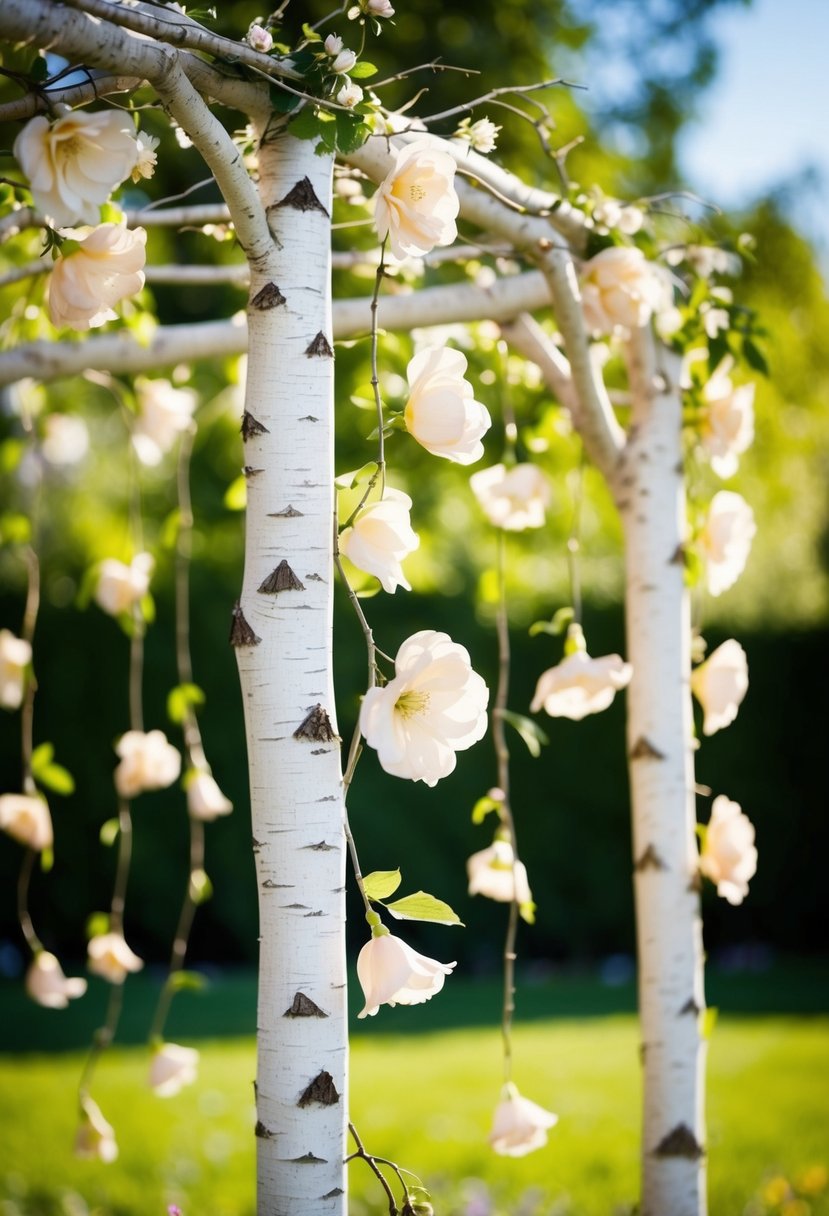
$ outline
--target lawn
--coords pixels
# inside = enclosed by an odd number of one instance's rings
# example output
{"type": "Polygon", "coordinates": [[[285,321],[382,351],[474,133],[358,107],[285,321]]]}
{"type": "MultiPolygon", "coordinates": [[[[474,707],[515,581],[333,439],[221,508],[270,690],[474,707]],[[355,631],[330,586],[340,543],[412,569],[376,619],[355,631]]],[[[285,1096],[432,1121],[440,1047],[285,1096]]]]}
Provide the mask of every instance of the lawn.
{"type": "MultiPolygon", "coordinates": [[[[441,1027],[437,1000],[428,1007],[435,1021],[423,1034],[404,1033],[417,1010],[382,1010],[368,1032],[355,1037],[352,1058],[352,1115],[368,1148],[422,1174],[443,1216],[613,1216],[630,1211],[637,1184],[639,1078],[635,1019],[628,1013],[601,1010],[629,1003],[629,990],[607,992],[591,981],[580,995],[591,1016],[543,1016],[554,991],[567,1006],[577,999],[571,984],[546,984],[528,993],[529,1016],[516,1034],[516,1081],[528,1095],[561,1115],[547,1148],[521,1160],[497,1158],[485,1143],[499,1082],[499,1041],[495,1028],[476,1025],[441,1027]]],[[[249,1037],[199,1039],[202,1055],[200,1083],[170,1101],[157,1100],[145,1089],[146,1050],[139,1046],[117,1047],[101,1064],[95,1093],[117,1132],[122,1154],[113,1166],[76,1161],[71,1154],[75,1115],[74,1093],[83,1054],[70,1051],[0,1057],[0,1211],[7,1216],[165,1216],[168,1204],[177,1203],[185,1216],[242,1216],[253,1212],[253,1040],[249,1037]]],[[[829,1016],[721,1013],[712,1037],[708,1065],[711,1216],[829,1216],[829,1016]]],[[[352,1165],[354,1216],[388,1211],[364,1164],[352,1165]]],[[[494,985],[456,985],[455,1001],[443,1013],[484,1009],[497,994],[494,985]]],[[[25,1026],[14,999],[7,1003],[10,1040],[27,1049],[44,1011],[36,1010],[25,1026]]],[[[785,985],[766,985],[771,1002],[788,1007],[785,985]]],[[[77,1009],[66,1023],[55,1013],[48,1020],[55,1030],[76,1023],[77,1009]]],[[[235,1002],[238,1018],[243,988],[217,1002],[235,1002]]],[[[182,1028],[189,1002],[181,998],[182,1028]]]]}

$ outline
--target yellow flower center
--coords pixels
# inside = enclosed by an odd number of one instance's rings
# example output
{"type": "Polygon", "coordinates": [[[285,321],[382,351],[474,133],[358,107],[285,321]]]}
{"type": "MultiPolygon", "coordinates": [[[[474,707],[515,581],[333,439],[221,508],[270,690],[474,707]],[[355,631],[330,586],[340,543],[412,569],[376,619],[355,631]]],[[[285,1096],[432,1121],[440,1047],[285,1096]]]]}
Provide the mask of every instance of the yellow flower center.
{"type": "Polygon", "coordinates": [[[411,202],[416,203],[422,201],[426,195],[426,191],[419,183],[415,182],[409,186],[409,197],[411,202]]]}
{"type": "Polygon", "coordinates": [[[400,713],[406,719],[422,713],[427,709],[430,701],[430,693],[423,691],[410,690],[402,694],[395,703],[395,711],[400,713]]]}
{"type": "Polygon", "coordinates": [[[81,134],[76,134],[61,142],[59,149],[60,155],[65,159],[72,159],[78,156],[84,149],[87,145],[87,142],[81,134]]]}

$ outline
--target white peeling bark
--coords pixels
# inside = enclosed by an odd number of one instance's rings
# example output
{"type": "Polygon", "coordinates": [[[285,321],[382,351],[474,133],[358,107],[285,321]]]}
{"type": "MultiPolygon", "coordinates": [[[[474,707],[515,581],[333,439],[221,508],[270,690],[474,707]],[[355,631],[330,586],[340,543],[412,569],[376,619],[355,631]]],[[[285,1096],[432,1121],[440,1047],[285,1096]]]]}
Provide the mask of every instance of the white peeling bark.
{"type": "Polygon", "coordinates": [[[260,906],[260,951],[257,1078],[258,1212],[263,1216],[342,1216],[345,1210],[344,1156],[347,1125],[347,1085],[343,797],[332,680],[333,371],[330,293],[331,158],[314,156],[313,143],[282,134],[260,150],[260,190],[274,238],[272,255],[251,266],[248,373],[244,427],[248,493],[244,583],[232,635],[239,664],[247,731],[253,833],[260,906]]]}
{"type": "Polygon", "coordinates": [[[685,503],[682,464],[679,359],[661,348],[657,357],[651,332],[641,329],[629,344],[629,369],[633,411],[629,437],[613,486],[624,527],[627,547],[626,612],[628,656],[634,672],[628,692],[628,745],[632,802],[635,892],[639,965],[639,995],[644,1077],[642,1216],[703,1216],[706,1210],[704,1098],[705,1044],[699,1029],[704,1004],[701,928],[696,874],[695,813],[690,684],[690,615],[681,548],[685,535],[685,503]]]}

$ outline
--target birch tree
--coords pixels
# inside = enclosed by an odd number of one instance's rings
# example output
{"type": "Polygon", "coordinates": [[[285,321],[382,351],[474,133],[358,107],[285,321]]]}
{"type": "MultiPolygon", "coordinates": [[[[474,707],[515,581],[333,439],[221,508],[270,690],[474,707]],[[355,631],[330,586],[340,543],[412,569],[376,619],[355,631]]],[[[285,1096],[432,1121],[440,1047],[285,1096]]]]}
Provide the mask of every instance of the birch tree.
{"type": "MultiPolygon", "coordinates": [[[[276,13],[235,40],[220,37],[173,4],[5,0],[0,17],[2,38],[63,59],[77,72],[19,78],[20,96],[0,111],[19,131],[0,230],[10,244],[44,231],[55,257],[10,268],[2,285],[48,279],[49,337],[15,344],[0,354],[0,382],[53,381],[91,368],[122,378],[219,355],[248,353],[242,428],[247,502],[244,579],[230,624],[242,685],[261,929],[256,1081],[259,1213],[345,1211],[348,1109],[344,894],[348,851],[371,933],[357,965],[369,1016],[383,1003],[418,1003],[439,991],[454,965],[420,957],[380,920],[398,881],[390,874],[362,876],[344,804],[364,740],[388,772],[434,786],[485,732],[487,691],[458,640],[426,629],[403,644],[394,664],[379,650],[357,595],[350,593],[366,638],[368,677],[359,733],[341,756],[332,674],[332,593],[342,554],[389,591],[408,586],[400,562],[414,549],[406,495],[394,489],[385,454],[386,434],[403,429],[435,456],[466,466],[480,459],[490,415],[474,398],[461,353],[435,345],[411,360],[407,409],[393,417],[380,397],[380,331],[481,320],[498,323],[511,350],[538,366],[546,393],[561,405],[613,495],[625,535],[627,656],[590,657],[575,602],[547,631],[569,622],[562,663],[541,674],[532,710],[576,719],[601,710],[626,686],[643,1066],[642,1212],[696,1216],[705,1211],[704,1014],[699,878],[704,873],[732,903],[743,898],[756,863],[752,828],[736,803],[718,796],[700,855],[697,845],[692,687],[704,708],[704,735],[732,721],[746,687],[745,658],[735,640],[702,663],[691,620],[689,581],[719,595],[739,575],[754,530],[749,507],[731,490],[685,503],[688,457],[730,477],[751,435],[751,392],[733,385],[729,360],[753,339],[712,274],[725,265],[720,250],[662,249],[646,209],[570,189],[555,193],[518,179],[492,159],[495,124],[452,113],[431,117],[455,134],[438,138],[361,86],[372,74],[366,53],[348,47],[394,30],[389,0],[360,0],[325,38],[310,27],[288,48],[276,13]],[[149,176],[157,151],[135,128],[129,104],[144,89],[201,156],[223,197],[220,207],[171,204],[98,222],[112,192],[131,172],[149,176]],[[369,333],[379,442],[375,457],[346,485],[348,513],[336,523],[333,431],[336,341],[369,333]],[[144,282],[217,282],[222,277],[247,286],[246,317],[156,328],[139,339],[123,326],[72,339],[61,331],[99,329],[144,282]],[[373,295],[331,301],[332,173],[336,162],[376,192],[374,222],[381,253],[373,295]],[[241,260],[232,268],[144,266],[144,246],[155,225],[231,224],[241,260]],[[495,244],[512,259],[496,277],[383,296],[385,263],[411,256],[468,258],[495,244]],[[219,112],[247,123],[247,136],[234,140],[219,112]],[[471,237],[468,248],[454,246],[457,220],[471,237]]],[[[178,765],[142,725],[139,659],[151,567],[138,556],[130,567],[98,573],[97,602],[132,630],[131,721],[116,777],[121,866],[129,866],[130,798],[177,779],[178,765]]],[[[500,827],[476,889],[510,904],[509,944],[531,903],[509,803],[507,611],[498,619],[502,677],[491,714],[501,783],[482,811],[496,811],[500,827]]],[[[27,867],[52,839],[31,747],[32,613],[3,653],[7,708],[24,707],[22,791],[0,799],[3,826],[27,846],[27,867]]],[[[514,457],[472,487],[501,534],[543,524],[544,488],[514,457]]],[[[188,655],[178,647],[190,817],[201,822],[230,809],[210,774],[198,731],[188,655]]],[[[517,1155],[542,1144],[556,1117],[514,1089],[508,1063],[492,1139],[496,1151],[517,1155]]],[[[123,889],[114,904],[93,969],[118,985],[140,964],[123,940],[123,889]]],[[[76,996],[26,917],[21,922],[33,956],[31,995],[76,996]]],[[[171,959],[171,977],[182,972],[188,925],[204,887],[201,828],[192,837],[190,882],[171,959]]],[[[112,1153],[113,1131],[91,1097],[85,1073],[81,1147],[102,1157],[112,1153]]],[[[424,894],[392,903],[392,916],[453,921],[452,910],[424,894]]],[[[165,1046],[156,1059],[180,1081],[194,1063],[165,1046]]],[[[190,409],[178,402],[174,432],[191,433],[190,409]]],[[[512,1020],[512,963],[506,977],[505,1040],[512,1020]]],[[[422,1202],[399,1173],[405,1213],[422,1202]]],[[[186,575],[182,575],[179,623],[186,634],[186,575]]],[[[367,257],[358,250],[334,254],[342,262],[367,257]]]]}

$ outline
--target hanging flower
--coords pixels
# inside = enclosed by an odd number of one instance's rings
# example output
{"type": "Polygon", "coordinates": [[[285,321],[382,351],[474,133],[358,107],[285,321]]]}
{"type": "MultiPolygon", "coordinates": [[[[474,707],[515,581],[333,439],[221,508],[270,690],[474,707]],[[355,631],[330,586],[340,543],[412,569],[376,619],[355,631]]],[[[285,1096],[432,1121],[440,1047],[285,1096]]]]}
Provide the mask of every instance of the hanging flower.
{"type": "Polygon", "coordinates": [[[733,905],[739,905],[748,893],[748,881],[756,874],[758,854],[754,844],[755,830],[749,819],[741,810],[741,806],[722,794],[714,799],[699,864],[701,873],[717,885],[717,893],[733,905]]]}
{"type": "Polygon", "coordinates": [[[728,491],[719,491],[712,499],[706,521],[698,539],[701,552],[705,560],[706,570],[706,585],[711,595],[718,596],[734,584],[744,569],[756,530],[752,509],[739,494],[728,491]]]}
{"type": "Polygon", "coordinates": [[[186,1047],[173,1043],[163,1043],[153,1053],[148,1080],[149,1086],[158,1097],[172,1097],[179,1093],[182,1088],[197,1081],[199,1053],[196,1049],[186,1047]]]}
{"type": "Polygon", "coordinates": [[[157,165],[157,156],[156,151],[160,142],[159,138],[140,130],[136,135],[137,155],[137,160],[131,175],[132,181],[136,184],[145,179],[153,178],[157,165]]]}
{"type": "Polygon", "coordinates": [[[496,526],[511,531],[542,527],[545,521],[545,510],[551,505],[552,491],[548,478],[535,464],[521,463],[508,468],[503,463],[481,470],[470,477],[470,485],[488,519],[496,526]]]}
{"type": "Polygon", "coordinates": [[[105,1163],[111,1163],[118,1158],[118,1148],[113,1127],[105,1119],[97,1104],[87,1096],[82,1100],[81,1121],[75,1138],[74,1151],[76,1157],[89,1160],[99,1160],[105,1163]]]}
{"type": "Polygon", "coordinates": [[[425,1002],[442,989],[446,976],[450,974],[457,963],[443,964],[418,953],[402,940],[392,935],[383,926],[378,926],[360,952],[357,963],[357,973],[365,998],[365,1006],[357,1017],[375,1016],[381,1004],[393,1006],[397,1004],[412,1005],[425,1002]]]}
{"type": "Polygon", "coordinates": [[[480,459],[484,451],[481,439],[492,424],[487,408],[474,399],[472,387],[464,377],[468,362],[462,353],[449,347],[431,347],[418,352],[407,366],[407,375],[410,394],[404,412],[404,422],[409,433],[428,451],[462,465],[468,465],[480,459]]]}
{"type": "Polygon", "coordinates": [[[494,150],[497,141],[497,137],[502,128],[487,118],[483,118],[473,123],[468,117],[463,119],[454,133],[453,138],[467,141],[473,150],[482,154],[486,154],[494,150]]]}
{"type": "Polygon", "coordinates": [[[257,22],[253,22],[249,27],[246,36],[246,41],[251,48],[262,53],[269,53],[273,47],[273,38],[269,31],[257,22]]]}
{"type": "Polygon", "coordinates": [[[360,7],[365,14],[377,18],[390,18],[396,13],[389,0],[360,0],[360,7]]]}
{"type": "Polygon", "coordinates": [[[29,180],[35,205],[56,227],[65,227],[77,222],[96,224],[100,217],[100,208],[114,189],[130,175],[138,157],[134,126],[128,114],[115,110],[93,112],[78,110],[64,114],[52,123],[43,115],[32,118],[17,136],[14,145],[14,155],[29,180]]]}
{"type": "Polygon", "coordinates": [[[115,559],[106,559],[100,565],[93,598],[102,610],[115,617],[131,611],[144,597],[148,592],[155,563],[151,554],[144,552],[136,555],[128,566],[115,559]]]}
{"type": "Polygon", "coordinates": [[[709,456],[712,468],[718,476],[725,479],[734,475],[738,467],[738,458],[754,441],[754,384],[749,384],[735,388],[728,374],[733,360],[723,360],[701,391],[706,404],[700,432],[701,444],[709,456]]]}
{"type": "Polygon", "coordinates": [[[704,711],[703,734],[709,736],[733,722],[748,688],[748,674],[746,654],[742,646],[735,639],[729,639],[712,652],[708,659],[693,671],[691,677],[691,688],[704,711]]]}
{"type": "Polygon", "coordinates": [[[437,246],[448,246],[455,240],[457,233],[455,221],[459,210],[459,200],[454,186],[455,162],[450,155],[426,140],[420,139],[397,150],[395,166],[379,186],[374,197],[376,227],[380,240],[389,239],[389,248],[394,258],[421,257],[437,246]]]}
{"type": "Polygon", "coordinates": [[[32,658],[32,649],[29,642],[19,638],[8,630],[4,629],[0,631],[0,707],[15,711],[22,703],[26,678],[26,672],[32,658]]]}
{"type": "Polygon", "coordinates": [[[139,378],[136,382],[138,413],[132,428],[132,443],[142,463],[149,466],[157,466],[174,445],[179,435],[191,426],[193,414],[197,404],[196,394],[191,390],[174,388],[168,380],[139,378]]]}
{"type": "Polygon", "coordinates": [[[189,814],[195,819],[208,822],[231,812],[233,808],[232,802],[226,798],[210,773],[198,770],[188,779],[186,786],[187,802],[189,814]]]}
{"type": "Polygon", "coordinates": [[[378,578],[386,592],[393,593],[398,585],[410,591],[411,587],[404,574],[401,563],[403,559],[418,548],[421,540],[411,527],[410,520],[411,498],[403,492],[386,486],[381,501],[367,504],[360,510],[349,527],[343,530],[339,538],[339,549],[359,569],[378,578]]]}
{"type": "Polygon", "coordinates": [[[605,334],[628,331],[646,325],[653,314],[669,307],[672,302],[672,286],[666,271],[647,260],[641,250],[626,246],[614,246],[601,251],[584,264],[580,278],[582,301],[586,325],[589,331],[605,334]]]}
{"type": "Polygon", "coordinates": [[[514,1157],[523,1156],[547,1144],[547,1133],[558,1121],[558,1116],[521,1096],[516,1087],[511,1083],[504,1087],[504,1095],[496,1108],[489,1142],[496,1153],[514,1157]]]}
{"type": "Polygon", "coordinates": [[[499,902],[517,902],[522,905],[532,903],[532,898],[526,868],[522,862],[515,859],[513,847],[509,840],[496,838],[489,847],[470,856],[467,862],[467,872],[469,880],[468,894],[473,895],[480,894],[499,902]]]}
{"type": "Polygon", "coordinates": [[[45,799],[38,795],[5,794],[0,797],[0,828],[20,843],[38,853],[53,846],[53,832],[50,812],[45,799]]]}
{"type": "Polygon", "coordinates": [[[81,977],[66,977],[56,956],[46,951],[41,950],[35,956],[26,974],[24,984],[26,993],[33,1001],[47,1008],[62,1009],[68,1006],[69,1000],[83,996],[87,989],[87,981],[81,977]]]}
{"type": "Polygon", "coordinates": [[[468,652],[444,633],[428,630],[415,633],[401,645],[395,660],[395,677],[385,686],[372,688],[366,693],[360,716],[360,728],[368,744],[377,750],[381,766],[390,774],[433,785],[456,768],[456,751],[465,750],[483,737],[487,727],[488,689],[482,678],[472,670],[468,652]]]}
{"type": "Polygon", "coordinates": [[[48,309],[51,322],[57,327],[66,326],[82,331],[99,326],[117,316],[113,308],[116,303],[140,291],[144,283],[146,231],[142,228],[131,230],[120,224],[108,223],[99,226],[80,239],[76,250],[55,260],[49,282],[48,295],[48,309]]]}
{"type": "Polygon", "coordinates": [[[349,108],[352,108],[360,103],[363,99],[364,94],[362,88],[351,81],[346,81],[336,95],[336,100],[339,105],[349,108]]]}
{"type": "Polygon", "coordinates": [[[122,984],[128,974],[142,970],[144,962],[130,949],[122,933],[110,932],[93,936],[88,943],[88,970],[113,984],[122,984]]]}
{"type": "Polygon", "coordinates": [[[571,625],[568,631],[567,648],[572,651],[556,666],[544,672],[539,678],[531,705],[531,712],[537,712],[542,708],[551,716],[580,720],[589,714],[600,712],[610,707],[617,691],[628,684],[633,674],[632,666],[615,654],[593,659],[587,654],[580,625],[571,625]]]}
{"type": "Polygon", "coordinates": [[[170,744],[162,730],[154,730],[146,733],[141,731],[128,731],[119,740],[114,750],[121,759],[114,773],[116,790],[121,798],[132,799],[143,792],[167,788],[178,778],[181,766],[181,756],[178,750],[170,744]]]}

